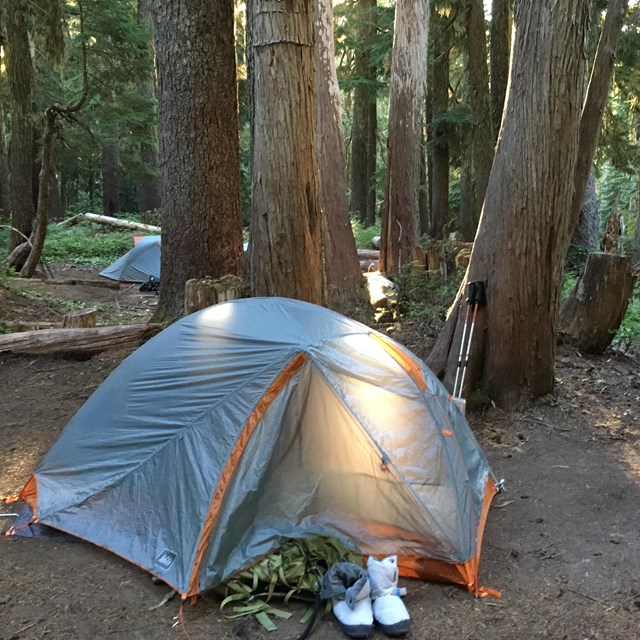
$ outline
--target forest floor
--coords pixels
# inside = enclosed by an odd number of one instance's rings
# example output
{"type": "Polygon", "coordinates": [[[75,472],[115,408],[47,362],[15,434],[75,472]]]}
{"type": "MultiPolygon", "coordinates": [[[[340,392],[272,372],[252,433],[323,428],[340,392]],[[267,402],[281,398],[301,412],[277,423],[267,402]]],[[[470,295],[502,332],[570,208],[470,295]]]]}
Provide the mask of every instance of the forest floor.
{"type": "MultiPolygon", "coordinates": [[[[542,638],[625,640],[640,637],[640,361],[612,352],[599,357],[586,357],[561,346],[556,363],[556,389],[554,395],[524,413],[506,414],[494,408],[470,412],[468,418],[498,478],[504,478],[507,491],[497,496],[488,517],[480,569],[481,584],[502,591],[502,598],[476,599],[456,587],[404,580],[408,593],[405,599],[413,624],[409,637],[424,640],[542,638]]],[[[227,640],[294,639],[303,627],[298,621],[307,608],[300,604],[291,605],[294,616],[269,635],[253,618],[228,621],[219,613],[219,599],[209,594],[184,610],[184,626],[171,627],[180,605],[177,598],[162,607],[152,609],[168,591],[166,586],[154,584],[146,572],[91,544],[3,537],[0,541],[0,640],[78,639],[165,640],[180,638],[227,640]]],[[[77,409],[129,352],[109,351],[88,360],[25,356],[0,356],[0,496],[16,494],[77,409]]],[[[15,320],[56,321],[67,309],[97,305],[100,323],[132,322],[148,319],[157,299],[153,294],[140,294],[136,286],[114,290],[88,286],[33,284],[10,285],[12,293],[0,287],[0,322],[15,320]]],[[[404,323],[395,325],[390,335],[424,357],[430,345],[423,337],[431,332],[423,325],[404,323]]],[[[343,638],[331,614],[319,619],[310,638],[333,640],[343,638]]],[[[57,266],[55,277],[70,277],[74,271],[57,266]]],[[[21,505],[0,503],[0,512],[16,511],[21,505]]],[[[0,519],[0,532],[9,528],[12,519],[0,519]]]]}

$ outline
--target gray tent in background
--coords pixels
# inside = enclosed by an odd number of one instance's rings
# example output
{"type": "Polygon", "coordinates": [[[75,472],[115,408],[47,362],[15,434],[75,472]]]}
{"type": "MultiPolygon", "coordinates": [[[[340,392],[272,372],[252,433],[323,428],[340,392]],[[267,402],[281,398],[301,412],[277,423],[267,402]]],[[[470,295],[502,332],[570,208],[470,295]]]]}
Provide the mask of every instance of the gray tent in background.
{"type": "Polygon", "coordinates": [[[400,574],[455,582],[478,594],[477,569],[484,523],[495,488],[489,466],[466,421],[439,381],[414,355],[388,337],[320,306],[281,298],[253,298],[220,304],[189,316],[172,325],[127,358],[83,405],[37,468],[21,494],[39,522],[102,546],[155,574],[186,597],[217,585],[290,539],[329,534],[364,554],[399,554],[400,574]]]}
{"type": "Polygon", "coordinates": [[[100,273],[101,276],[117,281],[130,282],[146,282],[152,275],[155,279],[160,280],[161,252],[161,235],[136,237],[136,244],[132,249],[100,273]]]}

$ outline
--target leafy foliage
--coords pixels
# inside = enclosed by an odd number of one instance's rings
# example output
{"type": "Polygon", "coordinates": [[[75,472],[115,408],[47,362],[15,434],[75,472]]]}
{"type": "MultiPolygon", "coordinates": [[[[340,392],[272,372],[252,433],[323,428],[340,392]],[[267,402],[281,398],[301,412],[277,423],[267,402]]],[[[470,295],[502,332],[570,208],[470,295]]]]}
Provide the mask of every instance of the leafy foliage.
{"type": "Polygon", "coordinates": [[[380,236],[380,223],[367,227],[365,227],[357,218],[352,218],[351,222],[352,230],[353,231],[357,247],[363,249],[372,249],[372,239],[376,236],[380,236]]]}
{"type": "Polygon", "coordinates": [[[46,261],[61,262],[69,262],[88,265],[104,265],[114,261],[133,247],[133,240],[131,232],[105,230],[91,225],[77,225],[70,228],[64,228],[53,226],[49,228],[43,256],[46,261]]]}

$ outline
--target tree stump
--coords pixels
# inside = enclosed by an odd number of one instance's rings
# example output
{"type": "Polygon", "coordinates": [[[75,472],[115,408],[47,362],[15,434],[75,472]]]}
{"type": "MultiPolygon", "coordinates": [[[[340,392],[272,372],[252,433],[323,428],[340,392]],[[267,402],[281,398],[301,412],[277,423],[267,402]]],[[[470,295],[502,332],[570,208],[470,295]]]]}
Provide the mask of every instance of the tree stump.
{"type": "Polygon", "coordinates": [[[64,316],[62,326],[64,328],[91,328],[96,327],[97,312],[97,308],[87,308],[72,312],[64,316]]]}
{"type": "Polygon", "coordinates": [[[186,282],[185,289],[184,315],[188,315],[194,312],[222,302],[238,299],[244,297],[245,293],[245,284],[243,279],[238,276],[228,275],[221,278],[215,279],[208,277],[201,279],[191,279],[186,282]]]}
{"type": "Polygon", "coordinates": [[[601,354],[611,342],[625,314],[633,289],[637,275],[634,271],[630,258],[608,253],[594,253],[589,255],[584,272],[571,295],[561,307],[559,323],[559,334],[562,339],[576,347],[584,353],[601,354]]]}

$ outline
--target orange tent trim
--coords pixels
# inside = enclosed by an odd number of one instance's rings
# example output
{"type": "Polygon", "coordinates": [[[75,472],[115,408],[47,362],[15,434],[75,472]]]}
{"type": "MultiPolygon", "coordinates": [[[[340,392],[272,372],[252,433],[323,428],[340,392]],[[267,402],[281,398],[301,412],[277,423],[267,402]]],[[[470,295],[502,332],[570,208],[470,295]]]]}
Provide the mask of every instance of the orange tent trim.
{"type": "Polygon", "coordinates": [[[305,353],[300,353],[286,366],[259,401],[237,440],[221,475],[210,504],[196,551],[194,565],[187,593],[182,595],[183,599],[196,595],[200,592],[199,585],[200,570],[209,541],[214,521],[220,509],[225,493],[233,475],[238,462],[242,456],[255,429],[268,408],[287,383],[309,358],[305,353]]]}
{"type": "Polygon", "coordinates": [[[392,343],[386,340],[383,336],[371,333],[370,337],[382,347],[410,376],[423,392],[427,390],[427,384],[421,367],[415,360],[401,351],[392,343]]]}
{"type": "Polygon", "coordinates": [[[429,581],[454,583],[464,587],[473,594],[479,597],[490,595],[501,596],[500,592],[479,586],[478,579],[478,573],[480,556],[484,530],[489,509],[497,490],[491,478],[487,478],[481,515],[478,527],[476,554],[466,562],[460,563],[452,563],[439,560],[410,556],[399,556],[398,563],[400,576],[418,578],[429,581]]]}

